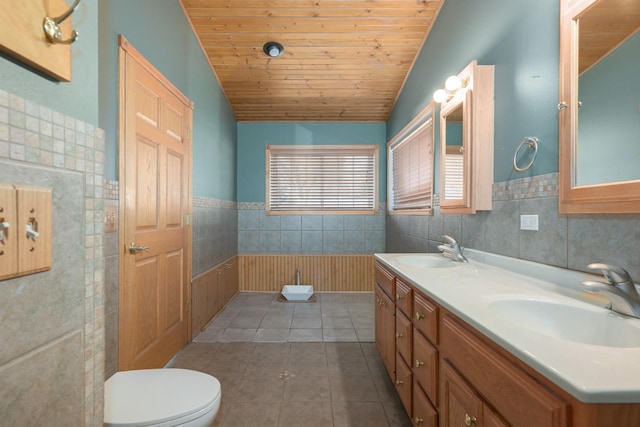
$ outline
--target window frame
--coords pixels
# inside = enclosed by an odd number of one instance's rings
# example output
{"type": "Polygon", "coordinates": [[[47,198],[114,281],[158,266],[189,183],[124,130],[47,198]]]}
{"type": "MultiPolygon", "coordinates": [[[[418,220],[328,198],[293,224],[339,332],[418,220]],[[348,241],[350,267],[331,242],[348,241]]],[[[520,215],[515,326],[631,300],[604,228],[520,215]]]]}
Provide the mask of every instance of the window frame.
{"type": "Polygon", "coordinates": [[[265,181],[265,210],[267,215],[377,215],[379,211],[379,145],[369,144],[367,145],[267,145],[265,153],[266,168],[265,181]],[[272,196],[271,191],[271,157],[275,154],[281,154],[286,153],[290,155],[296,155],[297,152],[302,156],[306,154],[310,156],[316,156],[320,153],[330,156],[335,156],[352,154],[373,156],[373,166],[371,171],[373,179],[371,183],[373,196],[372,209],[274,209],[271,205],[272,196]]]}
{"type": "Polygon", "coordinates": [[[387,142],[387,214],[392,215],[432,215],[434,203],[435,167],[435,132],[434,103],[432,100],[426,107],[415,116],[413,120],[409,123],[391,139],[387,142]],[[394,208],[395,201],[394,194],[394,172],[393,168],[394,156],[393,150],[403,144],[413,135],[423,127],[431,121],[431,130],[427,132],[430,137],[430,141],[427,141],[429,155],[430,171],[428,175],[431,187],[428,198],[428,206],[416,208],[394,208]]]}

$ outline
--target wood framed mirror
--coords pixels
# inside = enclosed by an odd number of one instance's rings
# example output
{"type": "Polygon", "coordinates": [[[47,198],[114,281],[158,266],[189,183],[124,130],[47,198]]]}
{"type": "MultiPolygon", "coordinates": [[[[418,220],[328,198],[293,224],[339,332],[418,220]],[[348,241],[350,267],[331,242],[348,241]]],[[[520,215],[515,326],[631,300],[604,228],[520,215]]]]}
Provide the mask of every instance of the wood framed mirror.
{"type": "Polygon", "coordinates": [[[561,0],[560,18],[559,126],[559,209],[561,213],[640,213],[640,119],[640,87],[637,83],[637,77],[640,73],[640,3],[636,0],[561,0]]]}
{"type": "Polygon", "coordinates": [[[445,214],[473,214],[478,211],[492,210],[494,122],[494,67],[490,65],[479,65],[474,60],[456,76],[461,83],[461,88],[448,92],[446,99],[441,105],[440,114],[440,213],[445,214]]]}

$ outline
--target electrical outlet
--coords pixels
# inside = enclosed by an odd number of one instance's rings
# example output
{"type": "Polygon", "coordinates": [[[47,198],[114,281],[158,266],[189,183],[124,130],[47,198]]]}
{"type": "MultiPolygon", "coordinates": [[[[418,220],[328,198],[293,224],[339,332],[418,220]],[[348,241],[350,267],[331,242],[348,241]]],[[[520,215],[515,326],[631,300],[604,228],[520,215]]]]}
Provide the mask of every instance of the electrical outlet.
{"type": "Polygon", "coordinates": [[[538,223],[538,215],[520,215],[520,228],[521,230],[525,230],[538,231],[539,228],[538,223]]]}

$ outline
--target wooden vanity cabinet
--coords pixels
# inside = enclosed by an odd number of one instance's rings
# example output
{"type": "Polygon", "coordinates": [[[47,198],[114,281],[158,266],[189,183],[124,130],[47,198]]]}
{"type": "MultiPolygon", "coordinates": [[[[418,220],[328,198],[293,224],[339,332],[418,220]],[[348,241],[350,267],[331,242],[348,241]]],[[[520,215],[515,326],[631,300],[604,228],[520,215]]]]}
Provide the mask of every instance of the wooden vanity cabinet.
{"type": "MultiPolygon", "coordinates": [[[[444,312],[441,318],[441,337],[440,352],[443,371],[441,381],[441,397],[442,401],[441,414],[445,420],[458,419],[461,413],[456,405],[463,405],[467,415],[478,420],[477,426],[486,425],[483,420],[483,411],[492,406],[506,422],[504,425],[546,427],[566,427],[568,422],[568,405],[566,401],[539,382],[512,360],[504,356],[496,344],[490,344],[485,337],[450,313],[444,312]]],[[[457,425],[445,421],[444,426],[457,425]]],[[[487,418],[496,420],[497,416],[487,418]]]]}
{"type": "Polygon", "coordinates": [[[438,413],[429,400],[426,394],[415,379],[415,374],[414,377],[412,398],[413,400],[411,421],[413,425],[423,427],[438,427],[438,413]]]}
{"type": "Polygon", "coordinates": [[[412,362],[413,330],[411,319],[412,301],[413,291],[410,285],[404,283],[401,279],[396,277],[396,291],[395,296],[396,312],[396,385],[398,393],[405,408],[408,414],[412,414],[412,393],[413,375],[411,367],[412,362]]]}
{"type": "Polygon", "coordinates": [[[395,276],[378,263],[375,263],[375,338],[376,346],[381,356],[383,362],[391,379],[395,381],[395,339],[396,328],[395,319],[395,304],[392,296],[395,294],[395,276]]]}
{"type": "Polygon", "coordinates": [[[486,405],[483,401],[474,391],[457,373],[453,367],[448,363],[444,362],[442,368],[442,388],[443,394],[441,411],[442,427],[474,426],[479,427],[509,427],[488,405],[486,405]]]}
{"type": "Polygon", "coordinates": [[[395,300],[396,308],[403,312],[410,319],[412,315],[413,297],[413,291],[412,287],[408,284],[404,282],[399,278],[396,278],[395,296],[395,300]]]}
{"type": "Polygon", "coordinates": [[[454,314],[449,312],[403,278],[395,276],[381,264],[376,263],[376,344],[403,404],[414,426],[443,427],[473,426],[478,427],[640,427],[640,404],[587,404],[579,401],[454,314]]]}
{"type": "Polygon", "coordinates": [[[413,338],[413,355],[412,362],[413,366],[414,380],[420,387],[433,405],[437,407],[438,401],[438,351],[420,332],[414,329],[413,338]]]}

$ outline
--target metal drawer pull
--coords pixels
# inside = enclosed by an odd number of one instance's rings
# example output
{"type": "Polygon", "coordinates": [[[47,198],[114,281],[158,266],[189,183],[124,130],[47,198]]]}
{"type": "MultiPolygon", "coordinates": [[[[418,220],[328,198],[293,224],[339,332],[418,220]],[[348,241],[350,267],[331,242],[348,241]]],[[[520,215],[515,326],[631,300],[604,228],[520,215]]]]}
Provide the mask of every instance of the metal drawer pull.
{"type": "Polygon", "coordinates": [[[465,425],[467,426],[471,426],[476,424],[477,422],[477,418],[474,416],[470,416],[467,414],[465,414],[465,425]]]}
{"type": "Polygon", "coordinates": [[[402,295],[396,294],[396,299],[397,301],[401,300],[404,296],[402,295]]]}
{"type": "Polygon", "coordinates": [[[396,333],[396,338],[400,338],[404,336],[403,335],[402,333],[396,333]]]}
{"type": "Polygon", "coordinates": [[[396,380],[396,385],[399,386],[403,384],[403,381],[401,380],[396,380]]]}
{"type": "Polygon", "coordinates": [[[422,362],[416,359],[415,362],[415,367],[418,368],[424,365],[424,362],[422,362]]]}
{"type": "Polygon", "coordinates": [[[419,320],[423,319],[425,316],[419,312],[416,312],[416,319],[419,320]]]}
{"type": "Polygon", "coordinates": [[[416,425],[419,425],[423,423],[424,421],[424,419],[423,418],[415,417],[414,421],[416,425]]]}

